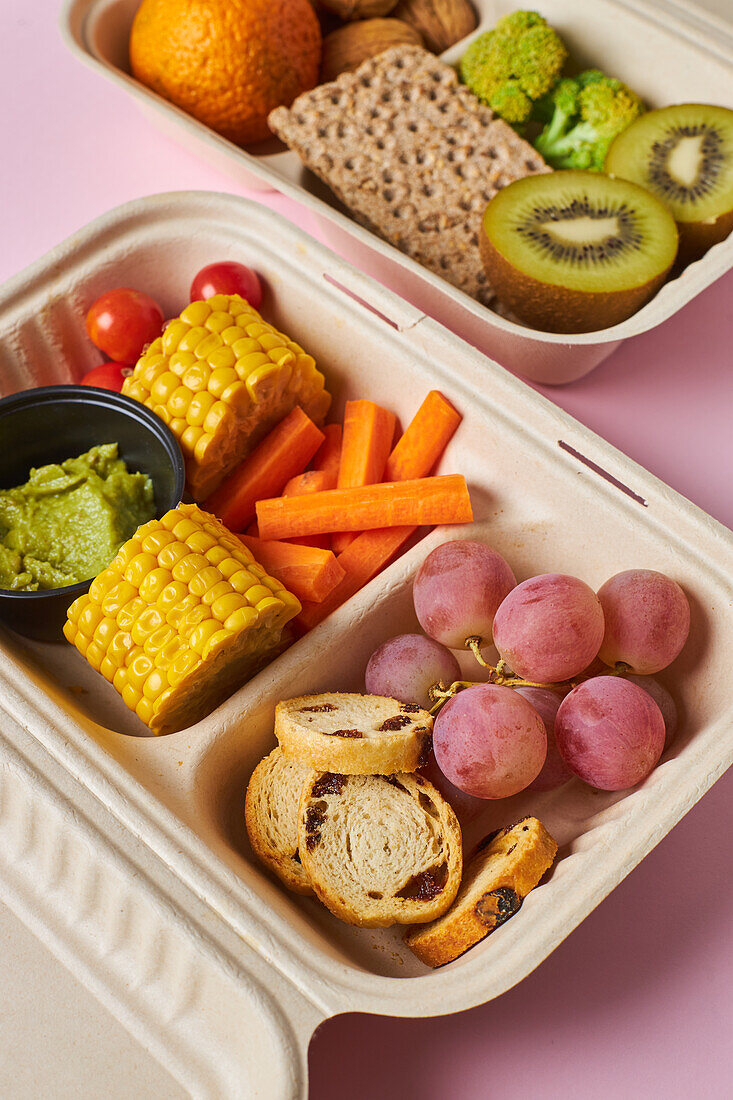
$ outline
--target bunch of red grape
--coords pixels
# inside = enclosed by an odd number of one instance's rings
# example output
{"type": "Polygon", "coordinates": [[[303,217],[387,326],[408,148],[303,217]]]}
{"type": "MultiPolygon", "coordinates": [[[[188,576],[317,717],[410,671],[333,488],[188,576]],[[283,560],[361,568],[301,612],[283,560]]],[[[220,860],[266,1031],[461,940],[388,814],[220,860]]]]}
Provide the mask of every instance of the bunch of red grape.
{"type": "Polygon", "coordinates": [[[365,676],[367,691],[430,707],[443,701],[434,724],[434,756],[443,775],[462,792],[484,799],[506,798],[526,788],[548,791],[576,776],[600,790],[621,790],[637,785],[650,773],[674,735],[678,716],[672,695],[651,676],[668,666],[681,653],[690,629],[690,606],[680,585],[662,573],[639,568],[612,576],[596,593],[578,577],[546,573],[518,583],[503,556],[482,543],[466,540],[445,543],[431,552],[416,575],[413,590],[415,610],[424,634],[408,634],[389,639],[370,657],[365,676]],[[501,660],[486,683],[468,684],[460,679],[460,667],[452,650],[471,648],[478,653],[493,642],[501,660]]]}

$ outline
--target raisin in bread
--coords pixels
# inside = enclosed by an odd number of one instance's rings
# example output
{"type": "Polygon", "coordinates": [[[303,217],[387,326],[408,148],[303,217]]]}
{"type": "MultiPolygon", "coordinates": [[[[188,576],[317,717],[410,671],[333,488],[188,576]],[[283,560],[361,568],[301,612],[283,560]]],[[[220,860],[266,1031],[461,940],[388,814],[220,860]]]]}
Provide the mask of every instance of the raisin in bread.
{"type": "Polygon", "coordinates": [[[438,967],[454,960],[517,912],[526,896],[538,883],[555,858],[558,845],[537,819],[528,817],[511,827],[505,828],[481,841],[467,866],[464,878],[454,904],[442,917],[427,925],[421,925],[407,933],[405,941],[412,951],[428,966],[438,967]]]}
{"type": "Polygon", "coordinates": [[[245,823],[254,852],[281,880],[289,889],[301,894],[312,894],[313,892],[299,857],[297,823],[300,798],[304,783],[313,774],[310,769],[283,755],[277,747],[254,769],[247,790],[245,804],[245,823]]]}
{"type": "Polygon", "coordinates": [[[396,923],[410,923],[435,920],[451,905],[460,884],[462,869],[461,829],[450,806],[430,783],[417,775],[370,776],[337,774],[329,772],[315,775],[302,787],[297,836],[303,865],[317,896],[333,914],[350,924],[366,927],[386,927],[396,923]]]}
{"type": "Polygon", "coordinates": [[[291,698],[278,704],[275,713],[275,733],[284,754],[314,769],[352,775],[387,775],[414,771],[426,762],[431,748],[433,718],[418,705],[380,696],[336,693],[291,698]]]}

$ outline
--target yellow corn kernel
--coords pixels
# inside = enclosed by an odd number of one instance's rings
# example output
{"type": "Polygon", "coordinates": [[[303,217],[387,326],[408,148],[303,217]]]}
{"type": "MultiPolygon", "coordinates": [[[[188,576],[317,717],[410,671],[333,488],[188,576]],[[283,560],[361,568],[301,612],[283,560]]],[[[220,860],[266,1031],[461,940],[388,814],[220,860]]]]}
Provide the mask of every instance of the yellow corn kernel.
{"type": "MultiPolygon", "coordinates": [[[[143,552],[153,554],[157,557],[164,549],[176,541],[172,532],[167,531],[157,526],[145,533],[141,540],[141,547],[143,552]]],[[[142,529],[138,529],[138,535],[142,535],[142,529]]]]}
{"type": "Polygon", "coordinates": [[[257,622],[258,616],[257,611],[253,608],[249,606],[245,606],[232,613],[223,624],[227,630],[236,633],[247,629],[252,626],[257,622]]]}
{"type": "Polygon", "coordinates": [[[221,630],[221,624],[217,619],[208,618],[197,626],[191,633],[189,639],[189,645],[198,655],[203,655],[203,651],[207,643],[215,634],[221,630]]]}
{"type": "Polygon", "coordinates": [[[203,329],[204,335],[197,343],[194,352],[197,359],[207,361],[214,352],[224,345],[222,335],[203,329]]]}
{"type": "Polygon", "coordinates": [[[212,615],[222,624],[230,617],[229,616],[239,609],[248,606],[248,602],[246,598],[238,593],[229,591],[229,592],[221,596],[212,603],[211,608],[212,615]]]}
{"type": "Polygon", "coordinates": [[[128,708],[135,711],[141,698],[141,694],[131,683],[126,682],[121,693],[123,700],[128,708]]]}
{"type": "Polygon", "coordinates": [[[158,566],[157,557],[150,553],[141,552],[132,559],[127,565],[124,570],[123,575],[133,588],[139,590],[141,583],[148,573],[158,566]]]}
{"type": "Polygon", "coordinates": [[[155,568],[146,576],[140,587],[140,596],[149,603],[155,602],[173,578],[171,572],[161,568],[155,568]]]}
{"type": "Polygon", "coordinates": [[[158,564],[162,567],[171,570],[179,561],[190,553],[190,549],[186,543],[177,539],[175,535],[171,532],[172,541],[161,550],[158,555],[158,564]]]}
{"type": "Polygon", "coordinates": [[[143,697],[139,701],[135,709],[137,715],[145,724],[149,724],[153,717],[154,713],[154,706],[150,699],[143,697]]]}
{"type": "Polygon", "coordinates": [[[181,448],[185,455],[189,457],[193,455],[197,444],[204,434],[202,427],[193,426],[189,425],[183,432],[179,440],[181,448]]]}
{"type": "Polygon", "coordinates": [[[209,566],[208,560],[203,555],[194,553],[189,553],[186,557],[181,559],[173,568],[172,572],[173,578],[189,585],[192,578],[199,572],[209,566]]]}
{"type": "Polygon", "coordinates": [[[131,632],[132,638],[135,644],[144,648],[145,643],[149,636],[165,626],[165,618],[156,607],[148,607],[138,618],[132,627],[131,632]]]}
{"type": "Polygon", "coordinates": [[[127,631],[131,629],[138,617],[145,609],[147,605],[143,599],[136,595],[118,610],[116,617],[117,623],[120,628],[127,631]]]}
{"type": "Polygon", "coordinates": [[[255,585],[247,590],[245,594],[247,599],[251,606],[256,606],[261,601],[270,598],[272,595],[271,591],[263,585],[255,585]]]}
{"type": "Polygon", "coordinates": [[[202,300],[197,300],[190,303],[181,313],[180,319],[190,326],[202,326],[212,311],[209,303],[202,300]]]}
{"type": "Polygon", "coordinates": [[[192,351],[178,350],[170,357],[169,364],[170,370],[178,377],[180,386],[182,378],[197,364],[196,356],[192,351]]]}
{"type": "Polygon", "coordinates": [[[148,676],[143,687],[143,695],[153,702],[169,687],[166,673],[162,669],[154,667],[148,676]]]}
{"type": "Polygon", "coordinates": [[[158,404],[167,407],[170,398],[179,385],[179,379],[172,371],[167,370],[155,379],[150,391],[150,396],[153,401],[158,404]]]}
{"type": "Polygon", "coordinates": [[[213,310],[204,322],[205,327],[211,331],[219,333],[231,325],[231,315],[222,310],[213,310]]]}
{"type": "Polygon", "coordinates": [[[189,389],[196,394],[206,393],[211,374],[211,368],[207,362],[197,361],[194,365],[190,367],[182,377],[183,384],[189,389]]]}
{"type": "Polygon", "coordinates": [[[189,424],[194,427],[201,427],[215,402],[214,396],[207,391],[203,391],[196,394],[191,400],[186,413],[186,418],[189,424]]]}
{"type": "Polygon", "coordinates": [[[200,571],[190,580],[189,585],[191,593],[198,597],[203,599],[208,590],[221,582],[221,574],[215,567],[209,566],[208,568],[204,568],[200,571]]]}

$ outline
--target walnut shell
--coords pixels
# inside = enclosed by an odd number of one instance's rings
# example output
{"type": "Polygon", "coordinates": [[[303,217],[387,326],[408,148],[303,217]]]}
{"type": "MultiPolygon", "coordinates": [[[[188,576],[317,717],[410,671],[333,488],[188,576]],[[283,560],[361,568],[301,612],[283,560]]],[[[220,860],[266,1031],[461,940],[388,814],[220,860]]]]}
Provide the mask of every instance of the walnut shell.
{"type": "Polygon", "coordinates": [[[385,15],[395,7],[397,0],[318,0],[319,6],[328,9],[346,21],[368,19],[385,15]]]}
{"type": "Polygon", "coordinates": [[[400,0],[392,15],[418,30],[422,34],[426,48],[435,53],[442,53],[476,28],[477,24],[477,17],[469,0],[400,0]]]}
{"type": "Polygon", "coordinates": [[[321,72],[321,83],[333,81],[340,73],[355,70],[365,61],[393,47],[401,45],[423,45],[421,34],[415,28],[395,19],[374,19],[347,24],[326,36],[323,41],[321,72]]]}

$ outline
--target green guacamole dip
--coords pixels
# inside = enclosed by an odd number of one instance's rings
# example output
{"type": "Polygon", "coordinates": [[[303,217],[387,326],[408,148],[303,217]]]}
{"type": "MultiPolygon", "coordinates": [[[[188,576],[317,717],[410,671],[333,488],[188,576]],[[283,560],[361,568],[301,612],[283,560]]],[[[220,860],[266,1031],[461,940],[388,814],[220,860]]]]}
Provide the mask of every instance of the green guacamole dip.
{"type": "Polygon", "coordinates": [[[124,461],[118,457],[118,444],[110,443],[93,447],[86,453],[58,464],[52,464],[31,470],[28,481],[23,485],[0,492],[0,589],[23,591],[58,588],[95,577],[108,565],[124,541],[155,514],[153,485],[148,475],[128,472],[124,461]]]}

